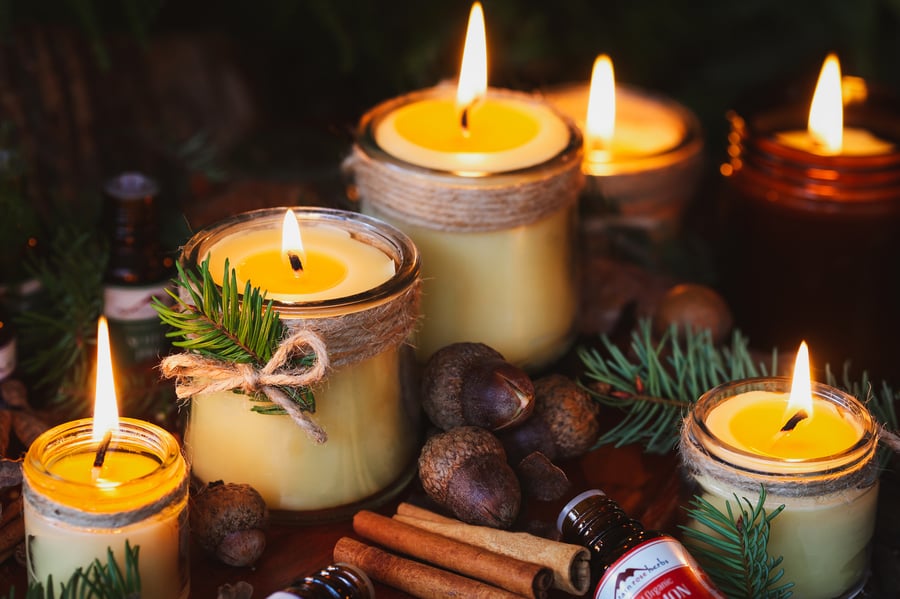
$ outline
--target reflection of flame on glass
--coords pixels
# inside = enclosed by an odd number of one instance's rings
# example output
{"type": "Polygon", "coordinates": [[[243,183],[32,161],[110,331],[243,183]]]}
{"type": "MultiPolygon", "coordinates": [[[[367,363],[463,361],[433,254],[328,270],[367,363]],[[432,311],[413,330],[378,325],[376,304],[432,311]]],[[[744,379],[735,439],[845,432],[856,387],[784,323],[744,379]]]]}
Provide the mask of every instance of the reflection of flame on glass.
{"type": "Polygon", "coordinates": [[[829,154],[838,154],[842,151],[843,139],[843,111],[842,88],[840,65],[837,56],[831,53],[824,61],[812,100],[809,114],[808,125],[809,134],[822,146],[822,150],[829,154]]]}
{"type": "Polygon", "coordinates": [[[612,142],[615,128],[616,104],[615,83],[613,66],[610,57],[604,54],[597,57],[593,66],[585,125],[585,134],[588,149],[608,150],[612,142]]]}
{"type": "Polygon", "coordinates": [[[294,272],[295,276],[299,276],[306,264],[306,257],[299,226],[297,219],[292,210],[288,209],[285,214],[283,222],[282,233],[282,257],[284,261],[294,272]]]}
{"type": "Polygon", "coordinates": [[[487,90],[487,63],[486,36],[484,18],[482,7],[479,2],[475,2],[471,9],[468,24],[456,96],[456,105],[457,111],[460,115],[460,122],[463,134],[467,134],[470,124],[471,110],[475,103],[485,95],[487,90]]]}
{"type": "Polygon", "coordinates": [[[116,431],[119,426],[119,420],[115,384],[112,365],[108,325],[106,318],[101,316],[98,322],[97,343],[97,365],[92,436],[93,440],[100,442],[110,432],[116,431]]]}

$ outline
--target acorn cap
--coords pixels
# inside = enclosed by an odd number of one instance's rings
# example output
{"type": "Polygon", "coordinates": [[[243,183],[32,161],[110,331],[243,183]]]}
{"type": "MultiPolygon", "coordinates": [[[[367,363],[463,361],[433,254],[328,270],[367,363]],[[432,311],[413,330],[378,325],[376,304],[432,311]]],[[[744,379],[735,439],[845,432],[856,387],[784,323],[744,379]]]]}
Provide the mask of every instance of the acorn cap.
{"type": "MultiPolygon", "coordinates": [[[[201,547],[217,555],[224,539],[233,533],[255,529],[264,530],[268,522],[268,510],[264,500],[258,492],[250,485],[216,481],[209,483],[203,490],[191,496],[190,521],[191,533],[201,547]]],[[[232,536],[227,544],[226,553],[234,553],[230,549],[237,540],[232,536]]]]}
{"type": "Polygon", "coordinates": [[[538,418],[544,422],[550,430],[556,450],[556,456],[565,459],[581,456],[592,448],[598,437],[600,430],[600,424],[597,417],[598,407],[588,392],[571,379],[561,374],[551,374],[534,381],[535,393],[535,406],[532,418],[538,418]]]}

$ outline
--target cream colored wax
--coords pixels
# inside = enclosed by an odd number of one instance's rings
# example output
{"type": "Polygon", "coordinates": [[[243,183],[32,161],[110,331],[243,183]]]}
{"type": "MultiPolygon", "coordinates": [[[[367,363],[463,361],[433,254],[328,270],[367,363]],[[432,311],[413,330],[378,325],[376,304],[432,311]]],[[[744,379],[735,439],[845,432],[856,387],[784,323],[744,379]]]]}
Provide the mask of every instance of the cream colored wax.
{"type": "Polygon", "coordinates": [[[482,342],[499,351],[508,361],[526,368],[548,364],[568,347],[568,340],[573,334],[578,298],[573,256],[574,216],[572,206],[567,206],[537,222],[496,231],[482,232],[442,231],[397,221],[364,203],[363,209],[387,221],[392,221],[412,238],[422,255],[422,322],[416,333],[416,350],[423,360],[442,347],[455,342],[482,342]]]}
{"type": "Polygon", "coordinates": [[[141,599],[183,599],[189,596],[189,588],[180,575],[179,559],[187,559],[181,550],[187,543],[187,513],[184,504],[173,506],[147,519],[125,527],[103,531],[92,528],[80,527],[53,519],[38,513],[27,500],[24,505],[24,515],[27,525],[30,580],[45,583],[51,574],[55,585],[67,580],[77,568],[87,568],[95,558],[105,565],[107,561],[107,549],[112,548],[120,567],[125,568],[125,539],[132,547],[139,546],[139,561],[141,577],[141,599]]]}
{"type": "MultiPolygon", "coordinates": [[[[831,494],[814,497],[782,497],[770,494],[766,497],[765,508],[769,513],[784,503],[785,508],[771,523],[768,551],[770,556],[783,555],[784,581],[794,582],[793,597],[800,599],[830,599],[863,579],[868,566],[867,547],[874,531],[878,484],[862,489],[847,489],[831,494]]],[[[704,488],[701,496],[723,512],[726,500],[734,504],[734,493],[740,497],[746,493],[705,477],[696,480],[704,488]]]]}
{"type": "Polygon", "coordinates": [[[301,512],[341,506],[363,500],[396,482],[409,468],[417,437],[410,432],[411,415],[402,401],[399,387],[400,349],[391,349],[369,359],[332,372],[322,386],[313,389],[317,407],[314,417],[328,435],[328,441],[320,445],[313,443],[304,431],[286,415],[264,415],[250,411],[254,404],[241,393],[231,392],[197,395],[192,400],[186,445],[194,476],[206,482],[219,479],[250,484],[262,495],[270,509],[301,512]]]}

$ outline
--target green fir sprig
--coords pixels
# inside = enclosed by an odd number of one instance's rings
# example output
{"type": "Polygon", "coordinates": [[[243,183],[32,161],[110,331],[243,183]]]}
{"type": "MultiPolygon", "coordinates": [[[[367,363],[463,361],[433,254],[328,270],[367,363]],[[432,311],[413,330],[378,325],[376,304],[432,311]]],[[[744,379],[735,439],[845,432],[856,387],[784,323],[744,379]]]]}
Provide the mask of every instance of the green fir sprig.
{"type": "MultiPolygon", "coordinates": [[[[172,328],[166,335],[173,339],[173,346],[219,361],[251,364],[260,368],[268,362],[284,337],[285,329],[271,301],[266,299],[264,292],[247,281],[242,294],[239,294],[235,271],[226,260],[222,285],[217,285],[210,274],[208,257],[199,267],[199,271],[186,269],[177,263],[176,286],[188,293],[185,299],[175,290],[167,290],[174,303],[170,305],[154,297],[153,305],[163,323],[172,328]]],[[[281,386],[281,390],[303,410],[315,412],[315,401],[312,391],[307,387],[293,387],[281,386]]],[[[253,411],[265,414],[286,414],[282,408],[271,403],[263,393],[251,397],[260,404],[253,407],[253,411]]],[[[296,360],[295,366],[309,367],[316,356],[306,355],[296,360]]]]}
{"type": "Polygon", "coordinates": [[[723,512],[703,498],[696,495],[690,503],[686,514],[700,527],[680,525],[685,545],[709,575],[718,588],[728,597],[736,599],[785,599],[791,596],[793,583],[782,581],[784,571],[780,566],[783,558],[768,556],[767,549],[771,521],[784,509],[784,504],[769,512],[764,508],[766,489],[761,485],[759,497],[755,505],[745,498],[734,497],[734,504],[726,500],[723,512]]]}
{"type": "MultiPolygon", "coordinates": [[[[138,599],[141,595],[141,582],[139,568],[139,546],[132,547],[126,539],[124,558],[124,570],[119,564],[111,548],[107,548],[107,560],[105,564],[98,558],[85,568],[78,568],[65,583],[61,583],[57,589],[54,585],[52,575],[48,577],[46,584],[39,582],[29,584],[24,599],[138,599]]],[[[15,589],[11,589],[9,593],[4,599],[15,599],[15,589]]]]}

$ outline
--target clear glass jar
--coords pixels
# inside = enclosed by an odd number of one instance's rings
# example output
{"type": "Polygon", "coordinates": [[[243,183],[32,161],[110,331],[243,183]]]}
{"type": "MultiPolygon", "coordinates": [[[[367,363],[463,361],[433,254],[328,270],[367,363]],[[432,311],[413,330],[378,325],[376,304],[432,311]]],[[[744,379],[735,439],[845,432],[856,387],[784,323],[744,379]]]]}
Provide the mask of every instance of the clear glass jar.
{"type": "MultiPolygon", "coordinates": [[[[312,387],[317,408],[312,417],[327,433],[328,440],[318,445],[287,415],[259,414],[251,410],[256,403],[238,391],[196,394],[192,399],[184,444],[194,477],[204,483],[217,480],[250,484],[264,497],[274,519],[317,522],[348,517],[360,508],[374,506],[390,499],[413,478],[419,440],[418,411],[410,378],[414,360],[407,344],[417,313],[419,254],[411,240],[398,230],[376,219],[349,211],[296,206],[292,209],[303,227],[340,229],[352,238],[382,251],[394,264],[394,275],[379,286],[346,296],[312,301],[272,301],[286,327],[321,328],[331,364],[325,379],[312,387]],[[387,330],[383,336],[372,324],[387,330]]],[[[279,241],[285,208],[270,208],[236,215],[197,233],[184,247],[181,262],[185,268],[197,268],[209,254],[211,275],[221,278],[228,245],[240,242],[241,236],[272,233],[279,241]]]]}
{"type": "MultiPolygon", "coordinates": [[[[510,362],[532,371],[541,368],[565,353],[573,341],[578,299],[578,279],[574,255],[577,233],[577,197],[584,183],[580,167],[583,151],[581,134],[567,118],[557,115],[568,134],[561,151],[532,166],[499,172],[450,171],[424,167],[399,159],[380,146],[375,136],[379,126],[393,111],[415,102],[441,97],[447,90],[435,87],[407,94],[376,106],[361,118],[351,168],[361,211],[394,224],[413,239],[423,257],[422,324],[416,332],[416,350],[422,363],[440,348],[455,342],[483,342],[500,352],[510,362]]],[[[539,97],[493,89],[488,97],[511,97],[520,102],[544,105],[539,97]]]]}
{"type": "Polygon", "coordinates": [[[757,391],[790,394],[791,382],[788,378],[773,377],[748,379],[724,384],[710,390],[699,399],[685,420],[679,449],[686,474],[696,486],[696,493],[724,512],[725,501],[735,504],[735,496],[757,502],[761,485],[766,489],[765,509],[770,512],[784,504],[784,510],[772,520],[768,548],[770,557],[783,556],[784,582],[793,582],[795,596],[811,599],[826,599],[849,596],[862,586],[868,571],[870,541],[874,530],[878,489],[876,456],[877,436],[875,421],[862,403],[847,393],[820,383],[812,383],[812,397],[832,405],[842,417],[857,429],[859,437],[855,443],[833,455],[805,459],[772,457],[740,448],[722,440],[707,424],[712,411],[741,394],[757,391]]]}
{"type": "Polygon", "coordinates": [[[46,431],[31,444],[23,463],[23,495],[29,583],[45,583],[51,574],[55,584],[65,581],[79,568],[87,568],[96,558],[106,565],[108,549],[112,549],[120,567],[125,567],[125,543],[138,548],[142,599],[185,599],[189,593],[189,533],[187,524],[188,470],[176,439],[165,430],[144,421],[123,418],[106,455],[104,469],[94,477],[92,469],[99,442],[92,440],[93,419],[87,418],[69,422],[46,431]]]}

